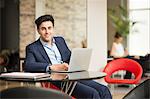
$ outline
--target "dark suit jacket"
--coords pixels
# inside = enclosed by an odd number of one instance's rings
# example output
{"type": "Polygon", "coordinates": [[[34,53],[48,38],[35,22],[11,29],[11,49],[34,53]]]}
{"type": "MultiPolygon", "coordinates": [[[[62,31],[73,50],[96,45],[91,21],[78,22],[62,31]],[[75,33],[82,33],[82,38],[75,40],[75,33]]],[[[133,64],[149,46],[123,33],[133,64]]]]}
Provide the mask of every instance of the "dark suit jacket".
{"type": "MultiPolygon", "coordinates": [[[[25,66],[24,70],[25,68],[25,71],[30,72],[46,72],[46,68],[50,63],[51,65],[51,62],[41,42],[40,43],[40,39],[36,40],[38,41],[33,42],[33,43],[28,45],[26,48],[26,53],[25,66]]],[[[61,37],[54,37],[55,41],[57,47],[60,52],[62,59],[63,62],[69,63],[70,57],[71,56],[71,52],[67,46],[64,39],[61,37]]]]}

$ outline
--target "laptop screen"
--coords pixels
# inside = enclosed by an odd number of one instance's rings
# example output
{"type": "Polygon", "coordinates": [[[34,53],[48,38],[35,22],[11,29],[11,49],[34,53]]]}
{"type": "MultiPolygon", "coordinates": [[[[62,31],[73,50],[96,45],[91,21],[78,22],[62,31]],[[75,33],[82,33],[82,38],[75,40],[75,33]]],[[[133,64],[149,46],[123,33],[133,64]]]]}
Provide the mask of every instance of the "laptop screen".
{"type": "Polygon", "coordinates": [[[84,70],[88,70],[91,58],[92,50],[91,48],[74,48],[72,51],[71,57],[69,65],[69,67],[68,71],[77,71],[84,70]]]}

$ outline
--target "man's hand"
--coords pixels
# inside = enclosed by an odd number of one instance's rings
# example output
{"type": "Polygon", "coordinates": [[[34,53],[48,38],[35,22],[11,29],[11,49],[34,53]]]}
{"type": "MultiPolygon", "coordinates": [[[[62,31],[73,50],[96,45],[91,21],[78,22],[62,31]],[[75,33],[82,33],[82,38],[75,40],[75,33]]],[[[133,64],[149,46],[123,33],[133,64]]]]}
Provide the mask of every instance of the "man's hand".
{"type": "Polygon", "coordinates": [[[66,63],[62,63],[64,64],[55,64],[51,66],[51,70],[56,71],[67,71],[68,70],[68,66],[70,66],[66,63]]]}
{"type": "Polygon", "coordinates": [[[52,73],[50,78],[53,80],[62,80],[67,78],[69,76],[67,74],[59,73],[52,73]]]}

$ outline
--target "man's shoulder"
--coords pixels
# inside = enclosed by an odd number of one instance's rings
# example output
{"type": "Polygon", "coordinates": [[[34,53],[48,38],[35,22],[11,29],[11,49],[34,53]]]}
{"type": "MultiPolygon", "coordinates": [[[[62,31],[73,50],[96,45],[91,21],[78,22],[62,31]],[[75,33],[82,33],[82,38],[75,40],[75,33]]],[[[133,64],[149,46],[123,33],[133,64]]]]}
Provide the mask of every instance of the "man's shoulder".
{"type": "Polygon", "coordinates": [[[27,47],[36,46],[39,44],[40,44],[40,43],[39,39],[27,45],[27,47]]]}
{"type": "Polygon", "coordinates": [[[54,39],[63,39],[63,37],[61,36],[54,36],[54,39]]]}
{"type": "Polygon", "coordinates": [[[56,41],[63,40],[65,39],[61,36],[55,36],[54,38],[56,41]]]}

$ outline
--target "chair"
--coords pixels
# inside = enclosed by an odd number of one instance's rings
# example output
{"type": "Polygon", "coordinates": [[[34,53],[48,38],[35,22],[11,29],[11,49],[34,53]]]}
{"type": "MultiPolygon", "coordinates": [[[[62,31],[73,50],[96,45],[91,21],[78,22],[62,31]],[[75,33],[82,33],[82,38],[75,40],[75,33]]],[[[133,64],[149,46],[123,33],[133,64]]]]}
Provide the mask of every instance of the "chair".
{"type": "Polygon", "coordinates": [[[113,60],[107,64],[103,71],[108,74],[106,76],[105,78],[104,78],[107,83],[118,84],[137,84],[140,80],[143,72],[142,68],[139,63],[138,63],[135,61],[131,59],[124,58],[120,58],[120,59],[113,60]],[[128,71],[134,74],[135,77],[132,79],[124,79],[112,78],[113,73],[121,70],[128,71]]]}
{"type": "MultiPolygon", "coordinates": [[[[44,88],[48,88],[53,89],[59,91],[60,91],[62,90],[53,84],[49,82],[41,82],[41,86],[44,88]]],[[[72,96],[72,99],[74,99],[76,98],[72,96]]]]}
{"type": "Polygon", "coordinates": [[[44,88],[49,88],[54,89],[59,91],[62,90],[53,84],[49,82],[41,82],[41,86],[44,88]]]}
{"type": "Polygon", "coordinates": [[[142,83],[137,86],[124,96],[123,99],[150,99],[150,79],[145,80],[143,83],[142,83]]]}
{"type": "Polygon", "coordinates": [[[6,99],[10,98],[17,99],[15,98],[23,99],[21,98],[27,99],[25,98],[30,99],[71,99],[71,97],[66,94],[59,91],[54,90],[50,89],[39,88],[35,87],[18,87],[14,88],[11,88],[4,90],[1,91],[1,99],[6,99]]]}
{"type": "Polygon", "coordinates": [[[150,54],[145,55],[147,56],[141,57],[140,56],[141,63],[143,66],[144,76],[147,76],[148,73],[150,73],[150,54]]]}

